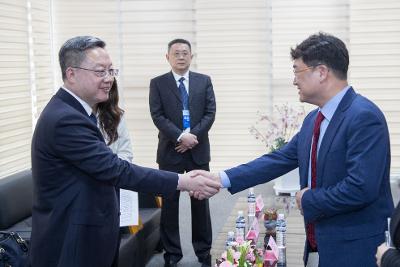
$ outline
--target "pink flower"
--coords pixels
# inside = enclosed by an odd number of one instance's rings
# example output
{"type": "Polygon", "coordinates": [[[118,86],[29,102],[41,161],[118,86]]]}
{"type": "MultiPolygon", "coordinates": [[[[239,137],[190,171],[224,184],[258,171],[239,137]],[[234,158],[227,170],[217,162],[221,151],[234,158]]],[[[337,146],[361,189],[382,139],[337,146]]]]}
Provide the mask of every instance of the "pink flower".
{"type": "Polygon", "coordinates": [[[224,251],[221,255],[222,260],[223,259],[227,259],[227,251],[224,251]]]}
{"type": "Polygon", "coordinates": [[[237,251],[233,253],[233,257],[235,261],[238,261],[240,257],[241,253],[237,251]]]}
{"type": "Polygon", "coordinates": [[[247,254],[246,259],[247,260],[249,260],[251,262],[255,262],[256,258],[254,254],[252,253],[254,252],[251,252],[247,254]]]}
{"type": "Polygon", "coordinates": [[[220,267],[233,267],[234,265],[228,261],[226,261],[222,262],[219,266],[220,267]]]}

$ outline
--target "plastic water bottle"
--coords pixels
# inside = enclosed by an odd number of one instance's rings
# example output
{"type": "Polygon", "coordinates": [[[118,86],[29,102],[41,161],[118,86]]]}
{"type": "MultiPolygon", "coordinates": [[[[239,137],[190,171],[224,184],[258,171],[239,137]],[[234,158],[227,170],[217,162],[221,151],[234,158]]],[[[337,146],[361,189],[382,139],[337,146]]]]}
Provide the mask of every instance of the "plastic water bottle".
{"type": "Polygon", "coordinates": [[[277,220],[276,223],[276,243],[278,247],[286,247],[286,222],[284,216],[284,214],[278,214],[277,220]]]}
{"type": "Polygon", "coordinates": [[[249,188],[248,197],[247,195],[248,209],[248,225],[251,226],[255,217],[256,209],[256,198],[254,192],[254,188],[249,188]]]}
{"type": "Polygon", "coordinates": [[[388,229],[389,230],[385,231],[385,238],[386,246],[390,247],[394,247],[393,246],[390,234],[390,224],[391,218],[389,218],[391,217],[387,218],[388,229]]]}
{"type": "Polygon", "coordinates": [[[276,223],[276,242],[278,249],[279,254],[278,259],[278,266],[285,266],[286,264],[286,222],[284,216],[282,213],[278,215],[276,223]]]}
{"type": "Polygon", "coordinates": [[[279,252],[278,256],[277,267],[286,267],[286,247],[284,246],[278,246],[278,254],[279,252]]]}
{"type": "Polygon", "coordinates": [[[245,235],[246,221],[244,216],[243,215],[243,211],[241,210],[238,211],[238,216],[236,220],[236,241],[240,241],[240,240],[244,241],[245,239],[245,235]]]}
{"type": "Polygon", "coordinates": [[[234,241],[235,243],[235,233],[233,231],[229,231],[228,234],[227,239],[225,245],[226,250],[228,250],[232,245],[234,241]]]}

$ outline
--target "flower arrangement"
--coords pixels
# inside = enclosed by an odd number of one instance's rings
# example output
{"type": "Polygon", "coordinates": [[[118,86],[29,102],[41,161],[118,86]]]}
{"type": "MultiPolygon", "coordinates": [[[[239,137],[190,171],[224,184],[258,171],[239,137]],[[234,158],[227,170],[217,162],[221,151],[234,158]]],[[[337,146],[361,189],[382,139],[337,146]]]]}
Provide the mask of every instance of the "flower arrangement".
{"type": "Polygon", "coordinates": [[[274,106],[272,115],[268,115],[257,112],[258,119],[255,124],[249,128],[251,134],[255,136],[255,138],[261,140],[267,147],[271,152],[281,148],[283,146],[289,141],[298,130],[300,126],[305,113],[304,107],[293,108],[286,103],[282,105],[276,105],[274,106]],[[266,127],[265,132],[262,130],[260,130],[260,124],[267,124],[261,127],[266,127]]]}
{"type": "Polygon", "coordinates": [[[258,249],[253,245],[251,245],[251,241],[244,241],[242,242],[233,242],[231,246],[221,255],[221,259],[218,259],[217,262],[216,267],[263,267],[263,249],[258,249]]]}

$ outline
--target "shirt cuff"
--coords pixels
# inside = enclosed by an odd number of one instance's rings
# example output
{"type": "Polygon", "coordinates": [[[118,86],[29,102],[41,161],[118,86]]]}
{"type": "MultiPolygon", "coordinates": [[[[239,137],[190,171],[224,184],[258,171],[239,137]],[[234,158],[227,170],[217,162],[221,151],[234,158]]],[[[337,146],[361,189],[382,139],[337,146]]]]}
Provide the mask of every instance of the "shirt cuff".
{"type": "Polygon", "coordinates": [[[180,142],[180,140],[183,135],[184,134],[186,133],[184,132],[180,134],[177,140],[177,142],[180,142]]]}
{"type": "Polygon", "coordinates": [[[226,173],[224,171],[220,171],[219,174],[223,188],[230,188],[231,186],[230,180],[226,173]]]}

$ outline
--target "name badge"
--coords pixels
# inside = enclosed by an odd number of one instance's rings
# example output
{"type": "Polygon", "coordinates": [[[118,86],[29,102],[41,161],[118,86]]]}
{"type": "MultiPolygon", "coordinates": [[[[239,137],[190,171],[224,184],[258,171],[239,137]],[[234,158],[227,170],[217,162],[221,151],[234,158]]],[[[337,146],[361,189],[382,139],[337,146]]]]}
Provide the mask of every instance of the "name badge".
{"type": "Polygon", "coordinates": [[[189,110],[182,110],[183,120],[183,130],[187,131],[189,130],[190,132],[190,114],[189,110]]]}

